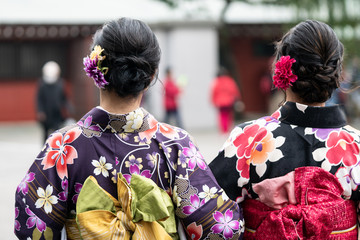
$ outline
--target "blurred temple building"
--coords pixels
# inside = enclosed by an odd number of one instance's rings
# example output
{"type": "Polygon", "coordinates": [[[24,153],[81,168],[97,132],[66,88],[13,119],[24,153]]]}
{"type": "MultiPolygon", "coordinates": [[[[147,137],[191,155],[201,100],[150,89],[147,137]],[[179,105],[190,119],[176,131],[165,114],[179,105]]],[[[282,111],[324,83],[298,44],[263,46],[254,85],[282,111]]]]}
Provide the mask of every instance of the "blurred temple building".
{"type": "MultiPolygon", "coordinates": [[[[52,60],[58,62],[62,70],[61,75],[65,82],[67,94],[75,109],[73,118],[77,119],[98,103],[98,91],[91,80],[84,74],[82,58],[89,54],[92,35],[107,20],[120,17],[130,17],[139,19],[148,23],[157,35],[162,51],[162,57],[159,72],[159,81],[151,87],[143,105],[158,118],[163,119],[164,110],[162,101],[164,92],[161,81],[164,77],[166,67],[171,66],[183,89],[180,101],[180,109],[185,129],[216,127],[216,111],[210,103],[210,85],[218,70],[221,60],[219,30],[221,26],[219,16],[223,0],[209,0],[204,7],[204,1],[190,1],[180,8],[171,8],[160,1],[152,0],[130,0],[126,1],[110,0],[102,2],[91,0],[85,2],[67,0],[55,2],[40,0],[32,1],[20,0],[3,2],[0,11],[0,97],[0,121],[35,121],[35,98],[38,81],[41,76],[41,69],[45,62],[52,60]]],[[[249,5],[241,2],[232,5],[224,18],[228,33],[228,44],[233,75],[239,86],[245,106],[245,113],[266,113],[267,105],[260,88],[260,81],[263,75],[270,71],[270,62],[274,51],[273,42],[283,34],[283,25],[293,20],[292,13],[273,6],[249,5]]]]}

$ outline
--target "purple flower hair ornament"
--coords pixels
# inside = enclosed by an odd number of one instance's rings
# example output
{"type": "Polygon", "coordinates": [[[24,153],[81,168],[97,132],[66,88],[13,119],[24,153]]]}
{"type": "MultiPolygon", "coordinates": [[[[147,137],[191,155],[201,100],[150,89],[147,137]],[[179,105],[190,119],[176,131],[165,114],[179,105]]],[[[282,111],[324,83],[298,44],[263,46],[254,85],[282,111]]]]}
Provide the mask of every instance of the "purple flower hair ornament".
{"type": "Polygon", "coordinates": [[[101,54],[104,50],[98,45],[96,45],[90,55],[91,56],[88,56],[83,59],[83,63],[85,67],[84,69],[86,73],[86,75],[92,78],[93,78],[95,85],[99,88],[104,90],[105,86],[109,84],[110,83],[105,80],[104,75],[108,72],[108,68],[106,67],[101,67],[101,64],[103,60],[104,60],[106,56],[101,56],[101,54]]]}
{"type": "Polygon", "coordinates": [[[278,88],[285,90],[291,86],[292,86],[293,81],[294,82],[299,78],[291,71],[292,64],[296,62],[295,58],[290,58],[290,56],[282,56],[275,65],[275,72],[274,70],[275,75],[273,77],[273,84],[278,88]]]}

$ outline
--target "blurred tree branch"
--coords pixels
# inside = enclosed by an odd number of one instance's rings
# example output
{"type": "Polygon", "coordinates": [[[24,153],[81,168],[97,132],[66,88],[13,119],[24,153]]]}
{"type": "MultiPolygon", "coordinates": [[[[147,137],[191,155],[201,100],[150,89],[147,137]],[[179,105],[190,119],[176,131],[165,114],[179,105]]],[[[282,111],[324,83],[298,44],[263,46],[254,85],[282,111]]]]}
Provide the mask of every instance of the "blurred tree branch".
{"type": "MultiPolygon", "coordinates": [[[[228,41],[228,29],[225,18],[228,10],[233,2],[241,2],[254,5],[275,5],[293,8],[296,16],[294,16],[294,22],[289,22],[288,24],[284,24],[287,29],[300,21],[308,19],[315,19],[323,21],[327,23],[334,28],[345,45],[348,53],[348,55],[360,55],[360,48],[356,47],[360,44],[360,0],[223,0],[224,4],[219,14],[219,24],[220,46],[222,40],[225,45],[228,41]]],[[[207,4],[206,0],[156,0],[164,3],[173,8],[177,8],[182,4],[186,2],[197,2],[207,4]]]]}

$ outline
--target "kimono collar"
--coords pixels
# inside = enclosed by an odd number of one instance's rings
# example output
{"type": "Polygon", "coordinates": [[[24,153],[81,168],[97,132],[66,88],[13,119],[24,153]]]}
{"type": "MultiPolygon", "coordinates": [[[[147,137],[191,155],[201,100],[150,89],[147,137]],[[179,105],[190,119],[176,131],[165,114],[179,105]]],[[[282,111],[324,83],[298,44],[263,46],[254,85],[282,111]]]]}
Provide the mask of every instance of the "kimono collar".
{"type": "Polygon", "coordinates": [[[292,102],[286,102],[283,106],[279,108],[279,114],[280,112],[279,120],[285,123],[304,127],[323,128],[336,128],[345,126],[347,124],[346,119],[345,113],[341,109],[339,105],[337,105],[326,107],[314,107],[298,103],[292,102]]]}
{"type": "Polygon", "coordinates": [[[100,107],[95,107],[89,112],[84,116],[81,119],[78,123],[81,127],[86,128],[90,130],[103,130],[101,131],[109,130],[113,132],[121,133],[124,132],[128,133],[135,132],[140,132],[148,130],[149,128],[148,118],[150,117],[154,118],[144,109],[140,108],[126,114],[113,114],[108,112],[100,107]]]}

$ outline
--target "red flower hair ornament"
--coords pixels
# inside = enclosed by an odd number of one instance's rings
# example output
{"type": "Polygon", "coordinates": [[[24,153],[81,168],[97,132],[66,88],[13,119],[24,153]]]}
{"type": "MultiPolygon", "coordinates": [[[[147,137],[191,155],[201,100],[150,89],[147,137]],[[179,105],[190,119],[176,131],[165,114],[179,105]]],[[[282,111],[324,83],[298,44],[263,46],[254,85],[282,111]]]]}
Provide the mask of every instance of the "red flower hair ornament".
{"type": "Polygon", "coordinates": [[[293,63],[297,62],[294,58],[290,58],[290,56],[282,56],[275,65],[275,74],[273,77],[273,84],[278,88],[285,90],[291,86],[292,86],[292,83],[296,81],[298,77],[294,74],[293,73],[291,69],[293,63]]]}

